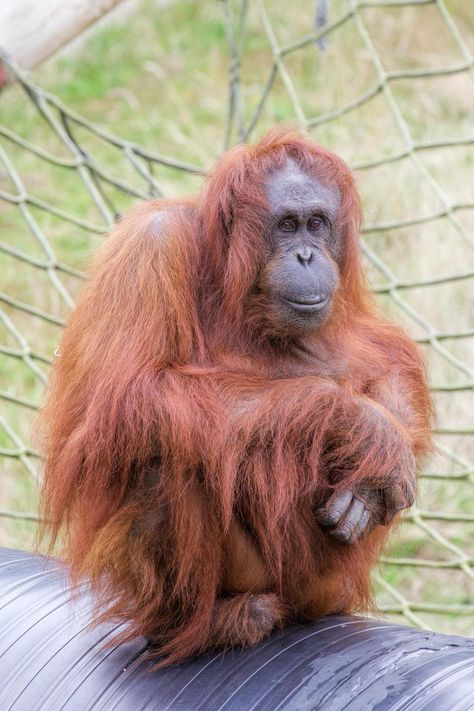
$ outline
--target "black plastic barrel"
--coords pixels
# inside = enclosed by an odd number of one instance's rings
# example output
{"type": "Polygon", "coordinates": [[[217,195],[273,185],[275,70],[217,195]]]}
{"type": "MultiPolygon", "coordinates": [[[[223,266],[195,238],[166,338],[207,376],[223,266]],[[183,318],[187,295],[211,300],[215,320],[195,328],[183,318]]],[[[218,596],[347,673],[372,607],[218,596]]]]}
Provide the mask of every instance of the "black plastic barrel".
{"type": "Polygon", "coordinates": [[[90,710],[127,711],[178,709],[186,711],[261,711],[321,709],[325,711],[388,710],[472,711],[474,707],[474,641],[456,636],[447,636],[362,618],[333,616],[307,626],[293,626],[249,650],[205,655],[183,664],[150,673],[143,640],[107,648],[105,644],[117,629],[110,624],[93,630],[88,629],[91,601],[86,591],[71,602],[67,579],[57,561],[12,550],[0,549],[0,710],[37,711],[86,711],[90,710]]]}

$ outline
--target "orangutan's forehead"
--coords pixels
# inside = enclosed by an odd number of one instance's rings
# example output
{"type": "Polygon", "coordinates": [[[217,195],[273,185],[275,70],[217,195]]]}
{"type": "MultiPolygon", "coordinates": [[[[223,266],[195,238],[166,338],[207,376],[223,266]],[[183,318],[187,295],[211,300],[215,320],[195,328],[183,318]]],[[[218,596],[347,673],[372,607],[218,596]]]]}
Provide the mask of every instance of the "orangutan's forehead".
{"type": "Polygon", "coordinates": [[[326,183],[322,180],[302,170],[296,161],[289,159],[285,164],[268,175],[266,181],[266,194],[270,209],[274,212],[279,210],[283,204],[292,204],[295,209],[312,205],[323,205],[331,212],[336,213],[340,205],[340,194],[338,189],[326,183]]]}

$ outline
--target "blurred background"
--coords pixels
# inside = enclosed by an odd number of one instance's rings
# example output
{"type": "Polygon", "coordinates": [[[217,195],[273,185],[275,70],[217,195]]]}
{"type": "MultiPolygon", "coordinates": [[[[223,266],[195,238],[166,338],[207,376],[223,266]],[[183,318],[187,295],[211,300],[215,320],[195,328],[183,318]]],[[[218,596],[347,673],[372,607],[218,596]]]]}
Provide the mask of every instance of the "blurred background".
{"type": "Polygon", "coordinates": [[[253,140],[277,122],[292,122],[338,153],[355,169],[365,208],[364,262],[383,309],[406,328],[426,352],[438,415],[435,455],[422,475],[420,504],[407,514],[375,579],[380,607],[392,619],[447,632],[474,633],[474,6],[465,0],[292,0],[141,1],[86,3],[93,14],[61,24],[62,14],[47,15],[44,2],[36,28],[11,0],[0,8],[0,47],[6,49],[0,77],[0,545],[31,549],[35,541],[37,492],[42,467],[31,430],[62,327],[83,279],[83,267],[118,215],[136,201],[154,195],[178,196],[200,189],[204,172],[225,148],[239,141],[253,140]],[[98,16],[115,4],[117,8],[96,23],[98,16]]]}

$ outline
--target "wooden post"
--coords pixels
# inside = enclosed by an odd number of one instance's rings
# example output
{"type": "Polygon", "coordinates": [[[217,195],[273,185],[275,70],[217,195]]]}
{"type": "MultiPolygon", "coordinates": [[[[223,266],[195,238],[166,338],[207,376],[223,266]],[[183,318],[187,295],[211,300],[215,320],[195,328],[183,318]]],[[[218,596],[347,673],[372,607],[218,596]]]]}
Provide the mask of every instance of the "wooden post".
{"type": "Polygon", "coordinates": [[[80,34],[107,13],[124,1],[122,0],[0,0],[0,47],[8,52],[19,65],[26,69],[34,67],[80,34]]]}

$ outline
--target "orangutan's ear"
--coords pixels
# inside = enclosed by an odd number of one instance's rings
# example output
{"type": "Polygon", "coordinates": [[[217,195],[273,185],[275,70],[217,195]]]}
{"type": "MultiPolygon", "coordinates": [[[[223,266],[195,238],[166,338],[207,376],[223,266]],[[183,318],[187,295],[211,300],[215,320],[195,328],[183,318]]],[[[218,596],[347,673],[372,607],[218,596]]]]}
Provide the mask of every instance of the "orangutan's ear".
{"type": "Polygon", "coordinates": [[[232,232],[236,217],[236,208],[240,197],[245,191],[246,182],[248,182],[248,169],[250,158],[250,152],[248,147],[240,145],[235,147],[222,157],[209,178],[207,189],[205,193],[203,210],[205,227],[209,234],[219,234],[227,239],[232,232]]]}

